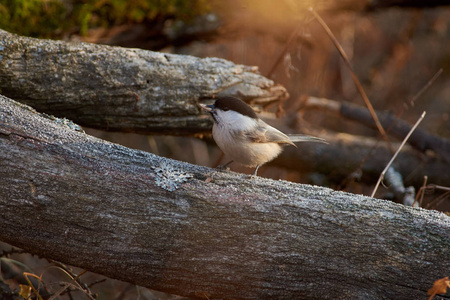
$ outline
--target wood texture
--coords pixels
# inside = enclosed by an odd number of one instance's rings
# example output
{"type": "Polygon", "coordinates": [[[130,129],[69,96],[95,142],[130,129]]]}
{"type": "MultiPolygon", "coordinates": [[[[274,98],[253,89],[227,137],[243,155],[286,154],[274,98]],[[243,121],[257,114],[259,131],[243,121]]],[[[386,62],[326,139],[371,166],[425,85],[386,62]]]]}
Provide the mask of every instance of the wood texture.
{"type": "Polygon", "coordinates": [[[112,144],[73,130],[58,119],[50,119],[6,97],[0,95],[0,240],[40,255],[153,289],[195,298],[272,299],[379,299],[384,298],[407,299],[422,299],[435,280],[447,275],[450,265],[450,218],[439,212],[406,207],[385,201],[334,191],[330,189],[259,178],[249,180],[245,175],[228,172],[221,173],[214,170],[164,158],[112,144]]]}
{"type": "Polygon", "coordinates": [[[257,102],[269,102],[286,97],[287,93],[285,89],[259,74],[257,67],[238,65],[226,60],[217,58],[199,58],[191,56],[167,54],[137,49],[131,49],[85,43],[69,43],[61,41],[43,40],[19,36],[0,30],[0,85],[2,94],[33,107],[39,111],[61,117],[68,118],[83,126],[118,131],[131,131],[141,133],[159,133],[179,135],[193,134],[207,131],[211,125],[210,118],[200,112],[199,102],[215,95],[232,95],[257,102]]]}

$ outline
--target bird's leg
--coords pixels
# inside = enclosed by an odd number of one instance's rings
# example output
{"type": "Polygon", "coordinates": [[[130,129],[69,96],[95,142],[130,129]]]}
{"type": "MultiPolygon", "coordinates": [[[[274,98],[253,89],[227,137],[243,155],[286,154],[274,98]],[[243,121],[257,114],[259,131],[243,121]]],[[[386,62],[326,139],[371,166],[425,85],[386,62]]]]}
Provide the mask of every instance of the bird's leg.
{"type": "Polygon", "coordinates": [[[232,160],[227,163],[223,165],[219,165],[217,168],[217,169],[222,170],[227,170],[227,168],[232,162],[233,164],[233,160],[232,160]]]}
{"type": "Polygon", "coordinates": [[[260,166],[261,165],[257,165],[255,170],[252,174],[251,176],[250,174],[250,178],[254,178],[257,177],[257,172],[260,166]]]}

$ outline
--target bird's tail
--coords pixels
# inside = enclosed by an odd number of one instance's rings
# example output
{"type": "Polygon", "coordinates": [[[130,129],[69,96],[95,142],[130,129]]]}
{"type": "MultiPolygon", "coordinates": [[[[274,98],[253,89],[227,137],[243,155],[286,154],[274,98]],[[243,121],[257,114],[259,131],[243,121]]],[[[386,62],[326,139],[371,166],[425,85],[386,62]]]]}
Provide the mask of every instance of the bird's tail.
{"type": "Polygon", "coordinates": [[[317,142],[324,143],[328,144],[328,142],[324,139],[317,137],[307,135],[299,134],[288,134],[288,136],[291,140],[291,141],[295,143],[300,142],[317,142]]]}

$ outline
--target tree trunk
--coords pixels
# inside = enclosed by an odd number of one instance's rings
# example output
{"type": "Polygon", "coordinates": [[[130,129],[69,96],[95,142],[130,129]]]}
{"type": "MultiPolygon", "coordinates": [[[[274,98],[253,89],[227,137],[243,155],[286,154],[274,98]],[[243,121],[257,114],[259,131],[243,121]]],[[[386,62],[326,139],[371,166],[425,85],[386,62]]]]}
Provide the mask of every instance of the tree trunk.
{"type": "Polygon", "coordinates": [[[4,97],[0,98],[0,240],[40,255],[153,289],[195,298],[286,299],[377,299],[384,298],[407,299],[423,299],[434,281],[448,274],[450,267],[450,219],[442,213],[407,207],[381,200],[335,191],[329,189],[260,178],[250,179],[241,174],[214,170],[164,158],[103,141],[74,130],[57,119],[50,119],[25,106],[4,97]]]}
{"type": "Polygon", "coordinates": [[[265,103],[285,98],[288,94],[285,89],[259,74],[257,67],[238,65],[224,59],[212,58],[199,58],[191,56],[167,54],[138,49],[131,49],[84,43],[69,43],[61,41],[43,40],[19,36],[0,30],[0,86],[4,95],[29,105],[42,112],[68,118],[83,126],[110,130],[181,135],[206,132],[211,126],[210,118],[200,114],[199,101],[218,95],[233,95],[248,100],[265,103]]]}

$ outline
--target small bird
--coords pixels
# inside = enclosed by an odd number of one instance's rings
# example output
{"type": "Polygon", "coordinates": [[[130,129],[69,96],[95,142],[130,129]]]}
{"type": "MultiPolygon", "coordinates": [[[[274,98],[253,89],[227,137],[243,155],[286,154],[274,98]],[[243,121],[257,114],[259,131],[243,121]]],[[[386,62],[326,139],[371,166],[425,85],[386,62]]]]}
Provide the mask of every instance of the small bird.
{"type": "Polygon", "coordinates": [[[214,104],[210,105],[199,104],[201,107],[212,115],[214,122],[212,130],[212,134],[215,141],[221,150],[233,160],[222,166],[226,167],[234,161],[248,167],[256,168],[252,175],[256,176],[259,167],[277,157],[283,150],[282,146],[291,145],[296,147],[295,142],[327,142],[320,138],[304,135],[287,135],[269,125],[259,118],[251,107],[243,101],[237,98],[228,96],[217,98],[214,104]]]}

